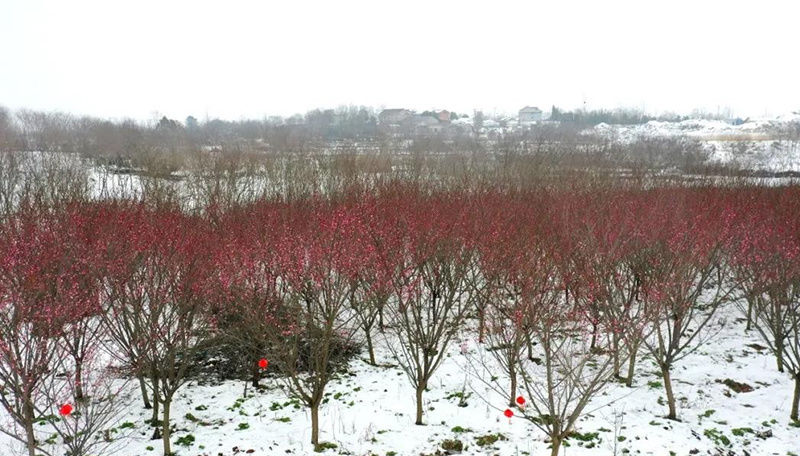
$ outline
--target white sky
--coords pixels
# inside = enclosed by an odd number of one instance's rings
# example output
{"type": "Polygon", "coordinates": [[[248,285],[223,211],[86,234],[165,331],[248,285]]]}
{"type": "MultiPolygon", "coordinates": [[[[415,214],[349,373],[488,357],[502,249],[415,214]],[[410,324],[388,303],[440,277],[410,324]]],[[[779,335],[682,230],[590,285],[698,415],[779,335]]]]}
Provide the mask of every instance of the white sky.
{"type": "Polygon", "coordinates": [[[375,0],[270,1],[78,0],[0,0],[0,105],[115,117],[151,118],[156,112],[180,119],[190,116],[235,119],[275,114],[284,115],[347,104],[424,109],[439,108],[471,113],[474,108],[513,112],[525,105],[579,107],[585,102],[588,108],[637,107],[651,112],[732,109],[735,114],[753,116],[774,115],[800,109],[800,1],[631,0],[583,1],[547,0],[511,1],[375,0]]]}

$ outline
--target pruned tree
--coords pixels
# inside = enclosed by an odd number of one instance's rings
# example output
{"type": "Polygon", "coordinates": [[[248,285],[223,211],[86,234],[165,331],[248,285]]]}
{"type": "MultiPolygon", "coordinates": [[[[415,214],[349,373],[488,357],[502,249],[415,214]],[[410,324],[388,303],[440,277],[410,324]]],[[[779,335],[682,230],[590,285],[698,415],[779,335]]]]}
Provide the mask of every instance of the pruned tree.
{"type": "Polygon", "coordinates": [[[144,319],[144,333],[146,340],[142,342],[144,360],[154,374],[153,400],[162,403],[162,435],[164,455],[171,455],[171,406],[176,393],[190,378],[189,374],[197,368],[195,361],[197,355],[215,335],[215,324],[207,312],[207,290],[210,267],[208,263],[208,232],[200,218],[185,216],[176,212],[158,211],[152,213],[148,233],[151,237],[148,247],[140,258],[139,269],[144,299],[140,318],[144,319]]]}
{"type": "MultiPolygon", "coordinates": [[[[126,402],[120,399],[128,385],[127,381],[116,378],[116,372],[107,363],[109,356],[96,345],[92,349],[85,352],[81,360],[83,376],[79,384],[73,371],[63,376],[57,376],[42,384],[41,391],[44,398],[42,413],[42,419],[37,423],[50,434],[43,444],[45,454],[56,456],[64,454],[68,456],[90,455],[110,455],[116,453],[126,445],[127,431],[115,428],[125,415],[126,402]]],[[[65,355],[65,359],[69,359],[66,352],[61,351],[58,355],[65,355]]]]}
{"type": "MultiPolygon", "coordinates": [[[[539,230],[525,236],[528,248],[520,250],[510,261],[505,294],[507,308],[497,327],[486,333],[504,345],[489,348],[496,363],[489,363],[482,353],[479,362],[478,377],[496,393],[508,400],[509,407],[518,407],[517,413],[547,434],[550,441],[552,455],[557,455],[563,442],[573,433],[575,424],[591,400],[601,391],[613,374],[613,356],[609,337],[596,337],[592,322],[591,300],[574,298],[576,291],[582,289],[582,282],[593,279],[583,270],[575,269],[574,252],[567,237],[553,235],[562,226],[550,220],[539,230]],[[521,357],[523,340],[526,336],[536,345],[537,357],[521,357]],[[524,398],[524,408],[516,398],[519,390],[524,398]],[[499,366],[506,378],[498,376],[494,366],[499,366]],[[511,380],[511,392],[507,388],[506,380],[511,380]]],[[[562,208],[563,201],[553,206],[556,211],[562,208]]]]}
{"type": "Polygon", "coordinates": [[[53,405],[48,403],[43,387],[53,383],[62,370],[68,367],[67,358],[59,345],[65,330],[84,309],[91,308],[93,293],[82,278],[90,274],[86,264],[76,255],[78,239],[69,235],[70,218],[61,214],[48,213],[36,207],[23,207],[19,213],[0,227],[0,328],[0,403],[13,421],[7,425],[0,426],[0,430],[25,445],[27,454],[33,456],[43,451],[42,442],[34,425],[53,405]]]}
{"type": "Polygon", "coordinates": [[[370,365],[376,365],[375,350],[375,343],[372,332],[375,326],[383,333],[385,329],[385,314],[393,294],[393,279],[397,272],[398,265],[396,259],[403,253],[403,246],[398,237],[393,235],[390,227],[391,219],[385,216],[390,208],[386,207],[388,198],[369,198],[356,208],[361,214],[365,228],[362,234],[364,238],[362,249],[362,262],[358,270],[358,284],[354,298],[351,303],[365,337],[370,365]]]}
{"type": "Polygon", "coordinates": [[[533,319],[532,333],[541,353],[541,364],[523,358],[520,370],[523,388],[529,398],[528,405],[522,412],[522,416],[546,433],[550,440],[552,456],[558,455],[561,444],[573,433],[575,424],[591,400],[599,394],[613,375],[613,359],[607,339],[596,341],[593,349],[591,332],[587,330],[586,312],[576,311],[575,306],[560,299],[555,305],[535,310],[537,314],[533,319]]]}
{"type": "Polygon", "coordinates": [[[549,286],[550,265],[543,261],[543,243],[537,238],[538,230],[534,213],[538,207],[538,202],[526,196],[519,205],[500,198],[489,197],[493,209],[488,212],[480,211],[484,217],[477,217],[486,229],[478,238],[478,274],[471,275],[469,282],[475,293],[475,300],[481,300],[484,304],[479,304],[478,343],[488,342],[488,349],[502,372],[508,377],[509,385],[507,395],[509,407],[516,407],[521,361],[526,347],[532,350],[531,342],[532,319],[536,312],[538,303],[530,299],[535,294],[534,289],[549,286]]]}
{"type": "Polygon", "coordinates": [[[725,244],[728,216],[719,206],[720,200],[713,199],[714,192],[685,189],[667,194],[659,192],[654,194],[648,205],[649,211],[642,214],[642,231],[651,234],[647,245],[641,254],[645,265],[642,278],[641,291],[648,313],[649,336],[642,340],[643,347],[651,354],[661,370],[668,404],[667,419],[678,420],[671,370],[674,365],[716,334],[721,326],[712,327],[713,318],[721,305],[728,300],[734,288],[727,281],[727,266],[722,257],[722,248],[725,244]]]}
{"type": "Polygon", "coordinates": [[[465,220],[468,215],[458,197],[450,195],[425,201],[413,200],[410,205],[404,208],[401,201],[396,201],[396,208],[402,215],[390,229],[390,236],[400,236],[406,249],[398,259],[397,273],[393,279],[394,303],[389,308],[391,334],[396,336],[388,341],[389,349],[404,371],[415,389],[416,401],[416,425],[423,425],[423,395],[434,373],[440,365],[452,340],[456,337],[467,311],[472,304],[470,294],[465,282],[474,252],[467,245],[463,237],[465,220]]]}
{"type": "Polygon", "coordinates": [[[136,205],[123,208],[114,214],[117,218],[112,226],[118,228],[124,223],[135,223],[137,235],[126,237],[121,243],[113,235],[105,248],[116,255],[106,265],[105,290],[105,322],[108,333],[115,342],[118,355],[132,374],[140,376],[145,372],[150,378],[149,387],[154,406],[153,423],[159,423],[161,432],[155,431],[153,438],[162,438],[165,456],[171,453],[170,411],[175,393],[188,381],[189,375],[195,368],[195,357],[215,335],[214,323],[207,313],[210,266],[208,262],[209,233],[200,218],[185,216],[175,209],[149,209],[136,205]],[[162,418],[158,420],[158,404],[162,405],[162,418]]]}
{"type": "Polygon", "coordinates": [[[113,202],[96,206],[92,218],[99,228],[98,236],[100,244],[98,248],[101,256],[100,287],[102,311],[100,315],[103,321],[103,330],[106,337],[103,341],[107,352],[138,380],[144,407],[153,410],[151,422],[155,428],[153,439],[161,438],[158,429],[159,402],[151,400],[150,389],[157,388],[157,382],[151,382],[149,386],[146,379],[154,376],[152,369],[146,364],[145,355],[147,336],[143,308],[146,297],[140,284],[142,279],[139,267],[148,239],[145,235],[131,235],[119,236],[119,233],[138,233],[146,223],[146,208],[142,205],[113,202]]]}
{"type": "Polygon", "coordinates": [[[778,193],[767,191],[756,196],[755,200],[744,206],[742,221],[736,225],[737,229],[729,254],[732,271],[743,292],[744,306],[740,306],[747,316],[749,322],[756,330],[775,357],[778,371],[788,373],[794,380],[794,389],[790,414],[791,420],[798,420],[798,410],[800,406],[800,227],[795,212],[798,208],[796,191],[778,193]]]}
{"type": "Polygon", "coordinates": [[[286,206],[275,204],[262,203],[224,212],[216,231],[218,248],[214,249],[214,263],[220,272],[215,275],[215,290],[218,295],[212,311],[217,321],[220,338],[216,343],[228,348],[224,353],[233,358],[234,368],[248,379],[257,388],[263,373],[258,363],[262,358],[271,358],[274,351],[269,334],[277,328],[273,313],[280,307],[285,285],[281,280],[282,275],[280,259],[277,253],[282,247],[277,243],[283,239],[282,232],[284,226],[281,217],[286,206]]]}
{"type": "Polygon", "coordinates": [[[649,327],[647,309],[640,295],[642,268],[640,254],[646,243],[637,220],[641,207],[638,193],[608,189],[583,198],[586,203],[570,218],[575,225],[565,230],[576,237],[573,265],[582,279],[574,284],[573,295],[576,299],[586,301],[582,304],[589,310],[589,318],[593,327],[593,346],[601,330],[610,340],[614,377],[621,378],[622,364],[627,360],[627,373],[624,377],[628,388],[632,385],[637,354],[649,327]]]}
{"type": "Polygon", "coordinates": [[[351,311],[350,302],[353,298],[360,259],[355,250],[358,244],[353,236],[361,230],[360,222],[353,214],[324,202],[312,202],[285,213],[285,235],[278,240],[280,262],[282,297],[280,305],[275,312],[276,328],[269,332],[271,344],[275,351],[275,364],[282,374],[289,393],[311,410],[311,442],[317,449],[320,443],[319,432],[319,412],[327,386],[346,357],[358,326],[355,313],[351,311]]]}

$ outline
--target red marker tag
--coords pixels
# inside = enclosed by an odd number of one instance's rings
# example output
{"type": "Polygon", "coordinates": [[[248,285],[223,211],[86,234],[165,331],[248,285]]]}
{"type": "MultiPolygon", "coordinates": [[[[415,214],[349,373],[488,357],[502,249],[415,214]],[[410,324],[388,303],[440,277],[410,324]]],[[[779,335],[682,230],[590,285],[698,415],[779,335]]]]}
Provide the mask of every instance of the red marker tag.
{"type": "Polygon", "coordinates": [[[71,414],[73,410],[73,407],[69,404],[65,404],[61,406],[59,410],[59,414],[63,416],[67,416],[71,414]]]}
{"type": "Polygon", "coordinates": [[[260,368],[260,369],[264,370],[268,367],[269,363],[266,359],[263,358],[259,360],[258,365],[260,368]]]}

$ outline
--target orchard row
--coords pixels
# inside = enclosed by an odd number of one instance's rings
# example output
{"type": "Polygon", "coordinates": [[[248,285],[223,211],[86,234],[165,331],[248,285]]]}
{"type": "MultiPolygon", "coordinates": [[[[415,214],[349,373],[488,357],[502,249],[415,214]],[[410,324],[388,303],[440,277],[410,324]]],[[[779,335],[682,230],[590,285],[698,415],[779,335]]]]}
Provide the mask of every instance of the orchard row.
{"type": "Polygon", "coordinates": [[[617,376],[631,386],[639,355],[649,353],[662,371],[669,418],[678,419],[670,374],[676,364],[713,334],[714,317],[723,306],[737,306],[776,357],[776,368],[795,378],[791,418],[797,420],[800,391],[800,187],[609,189],[511,192],[506,190],[431,192],[409,185],[396,185],[371,193],[354,192],[335,198],[311,198],[289,202],[265,201],[222,211],[211,208],[202,215],[189,215],[176,208],[125,201],[77,202],[54,209],[24,205],[0,227],[0,397],[8,418],[1,429],[24,444],[29,455],[45,454],[54,441],[41,435],[43,422],[71,454],[102,453],[104,440],[95,437],[120,412],[115,400],[123,378],[139,382],[144,406],[153,409],[154,437],[163,439],[164,455],[171,454],[170,409],[177,391],[203,368],[206,353],[227,345],[240,354],[230,368],[256,385],[266,370],[285,382],[291,395],[311,411],[313,444],[320,444],[318,414],[329,382],[353,345],[363,344],[373,365],[375,338],[379,331],[416,392],[416,424],[423,424],[423,395],[452,342],[472,336],[494,348],[492,385],[508,399],[497,412],[528,420],[548,435],[555,455],[589,401],[617,376]]]}

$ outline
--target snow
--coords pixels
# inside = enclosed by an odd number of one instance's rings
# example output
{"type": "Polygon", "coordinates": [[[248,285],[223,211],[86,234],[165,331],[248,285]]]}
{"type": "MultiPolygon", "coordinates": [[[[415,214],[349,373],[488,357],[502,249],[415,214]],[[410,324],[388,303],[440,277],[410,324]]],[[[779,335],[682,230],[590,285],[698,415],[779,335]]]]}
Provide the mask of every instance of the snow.
{"type": "Polygon", "coordinates": [[[710,162],[733,164],[743,169],[756,170],[762,170],[776,172],[792,171],[796,172],[800,171],[800,141],[795,142],[767,140],[757,140],[753,141],[708,141],[706,146],[710,153],[710,162]]]}
{"type": "Polygon", "coordinates": [[[789,140],[781,136],[780,131],[785,130],[793,122],[800,122],[800,114],[793,114],[771,119],[757,119],[737,125],[718,120],[690,119],[679,122],[653,121],[637,125],[613,125],[601,123],[585,131],[625,144],[648,138],[674,138],[685,137],[699,141],[710,154],[709,162],[713,164],[723,164],[734,165],[747,170],[778,172],[794,171],[800,173],[800,139],[789,140]]]}
{"type": "Polygon", "coordinates": [[[628,141],[641,137],[687,136],[702,140],[722,136],[740,137],[772,133],[789,122],[798,120],[793,118],[786,118],[786,120],[770,119],[749,121],[738,125],[734,125],[728,122],[718,120],[690,119],[678,122],[664,121],[650,121],[643,124],[627,125],[611,125],[603,123],[597,125],[592,129],[599,133],[613,133],[623,140],[628,141]]]}
{"type": "MultiPolygon", "coordinates": [[[[764,345],[754,331],[746,333],[739,312],[731,306],[719,315],[720,333],[710,342],[677,364],[672,373],[681,422],[665,420],[666,406],[658,403],[664,396],[655,364],[644,356],[638,365],[633,389],[614,383],[590,403],[576,428],[583,434],[597,432],[599,436],[589,442],[571,441],[561,454],[578,455],[605,455],[620,454],[664,455],[669,454],[716,454],[717,447],[739,454],[763,455],[770,454],[786,455],[800,452],[800,428],[790,426],[788,417],[793,386],[788,375],[777,372],[772,354],[749,347],[753,344],[764,345]],[[755,391],[737,394],[720,382],[728,378],[751,385],[755,391]],[[729,447],[710,438],[718,433],[731,441],[729,447]],[[758,438],[755,433],[772,432],[770,437],[758,438]]],[[[507,401],[489,391],[467,367],[486,349],[471,337],[465,338],[468,354],[462,354],[461,340],[452,344],[441,368],[435,374],[424,397],[426,426],[414,426],[414,393],[404,373],[394,363],[385,347],[378,346],[379,367],[370,366],[362,359],[353,359],[347,372],[329,384],[327,400],[320,412],[321,440],[337,444],[327,454],[378,455],[414,455],[435,453],[444,439],[460,439],[467,448],[462,454],[538,455],[547,453],[544,433],[520,418],[506,419],[502,414],[507,401]],[[500,433],[506,438],[486,447],[477,446],[476,437],[500,433]],[[459,407],[459,391],[467,395],[467,407],[459,407]],[[455,432],[457,426],[468,431],[455,432]]],[[[196,439],[187,446],[174,445],[180,455],[233,455],[252,450],[255,455],[289,454],[312,455],[310,440],[310,415],[306,409],[294,406],[274,377],[262,381],[266,388],[255,393],[251,387],[243,400],[244,381],[229,381],[216,385],[199,385],[194,381],[179,391],[173,406],[174,427],[173,443],[190,434],[196,439]]],[[[151,413],[143,409],[136,389],[130,386],[128,414],[120,419],[135,426],[117,455],[128,456],[160,454],[161,440],[149,441],[150,429],[144,423],[151,413]]],[[[8,448],[11,440],[1,437],[0,448],[8,448]]]]}

